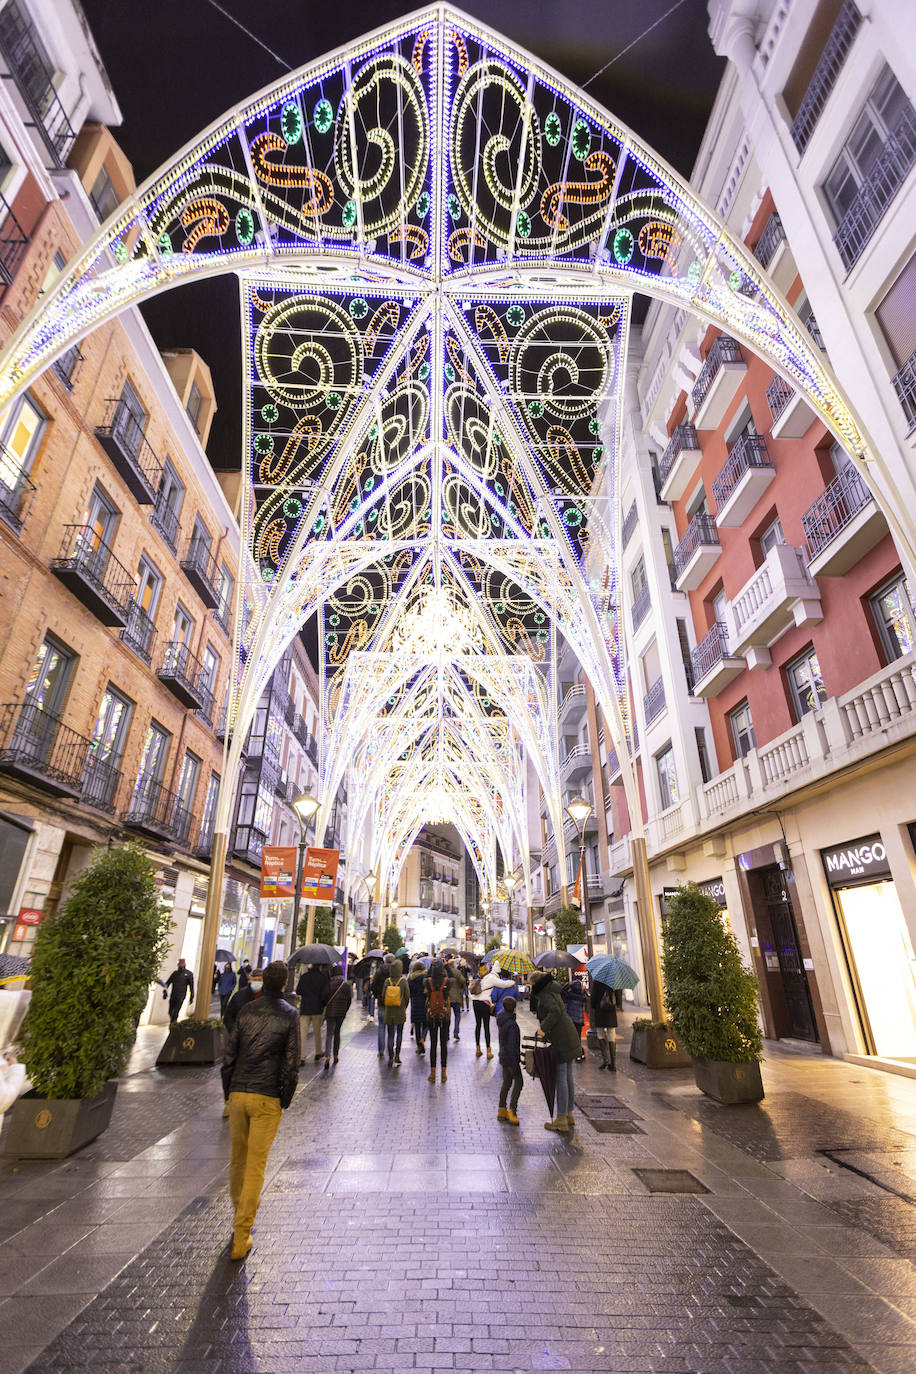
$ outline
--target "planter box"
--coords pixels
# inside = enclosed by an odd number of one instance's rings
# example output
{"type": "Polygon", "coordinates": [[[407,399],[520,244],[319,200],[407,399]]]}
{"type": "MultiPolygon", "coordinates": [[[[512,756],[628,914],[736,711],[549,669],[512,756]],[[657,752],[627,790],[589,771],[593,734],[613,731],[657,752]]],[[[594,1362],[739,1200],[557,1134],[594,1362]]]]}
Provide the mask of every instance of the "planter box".
{"type": "Polygon", "coordinates": [[[5,1156],[23,1159],[62,1159],[91,1142],[106,1129],[110,1122],[117,1090],[117,1081],[109,1081],[99,1096],[82,1099],[47,1099],[34,1092],[29,1092],[18,1099],[9,1111],[9,1125],[5,1135],[3,1152],[5,1156]]]}
{"type": "Polygon", "coordinates": [[[754,1103],[763,1099],[764,1093],[759,1062],[739,1063],[693,1059],[695,1083],[706,1095],[723,1104],[754,1103]]]}
{"type": "Polygon", "coordinates": [[[654,1027],[647,1030],[633,1030],[630,1049],[630,1058],[653,1069],[664,1068],[687,1067],[693,1062],[672,1030],[654,1027]]]}
{"type": "Polygon", "coordinates": [[[179,1022],[170,1028],[168,1037],[156,1061],[157,1066],[176,1064],[212,1064],[222,1061],[225,1045],[224,1030],[222,1026],[193,1029],[184,1028],[179,1022]]]}

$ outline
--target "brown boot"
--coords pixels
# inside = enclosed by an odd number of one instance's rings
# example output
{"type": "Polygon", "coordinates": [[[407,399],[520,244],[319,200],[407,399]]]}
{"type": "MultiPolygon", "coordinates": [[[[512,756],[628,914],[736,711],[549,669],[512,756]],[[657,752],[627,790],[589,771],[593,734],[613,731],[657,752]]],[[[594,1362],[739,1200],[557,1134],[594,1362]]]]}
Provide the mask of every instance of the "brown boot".
{"type": "Polygon", "coordinates": [[[447,1073],[445,1068],[441,1068],[441,1082],[447,1082],[447,1073]]]}
{"type": "Polygon", "coordinates": [[[564,1132],[568,1129],[568,1118],[565,1116],[558,1116],[552,1120],[544,1123],[544,1128],[551,1131],[564,1132]]]}
{"type": "Polygon", "coordinates": [[[237,1260],[244,1259],[251,1249],[253,1244],[250,1233],[236,1229],[233,1240],[233,1244],[231,1252],[231,1260],[237,1260]]]}
{"type": "Polygon", "coordinates": [[[488,1047],[486,1052],[486,1056],[488,1060],[494,1058],[492,1048],[488,1047]]]}
{"type": "Polygon", "coordinates": [[[428,1075],[428,1081],[432,1083],[436,1083],[436,1072],[434,1067],[428,1075]]]}

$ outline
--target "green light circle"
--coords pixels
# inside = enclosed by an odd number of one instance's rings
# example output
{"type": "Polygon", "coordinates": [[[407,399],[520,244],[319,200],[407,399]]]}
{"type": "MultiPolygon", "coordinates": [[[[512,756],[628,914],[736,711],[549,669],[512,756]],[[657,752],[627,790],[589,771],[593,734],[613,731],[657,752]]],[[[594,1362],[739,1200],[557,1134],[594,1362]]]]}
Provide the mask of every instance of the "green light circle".
{"type": "Polygon", "coordinates": [[[158,243],[159,250],[161,255],[166,258],[170,258],[173,254],[173,246],[170,238],[167,233],[162,233],[159,238],[158,243]]]}
{"type": "Polygon", "coordinates": [[[514,303],[507,311],[506,318],[508,323],[514,328],[518,328],[523,324],[526,317],[526,313],[524,307],[518,303],[514,303]]]}
{"type": "Polygon", "coordinates": [[[416,205],[416,211],[419,218],[426,218],[429,211],[430,203],[430,197],[428,191],[423,191],[418,198],[416,205]]]}
{"type": "Polygon", "coordinates": [[[531,220],[529,215],[524,211],[519,211],[516,220],[516,230],[519,237],[524,238],[528,238],[531,231],[531,220]]]}
{"type": "Polygon", "coordinates": [[[418,376],[421,381],[425,381],[430,375],[430,362],[424,361],[418,370],[418,376]]]}
{"type": "Polygon", "coordinates": [[[627,229],[622,227],[615,232],[613,243],[613,251],[616,261],[621,265],[627,265],[632,259],[636,242],[631,232],[627,229]]]}
{"type": "Polygon", "coordinates": [[[120,240],[114,244],[114,255],[118,263],[122,264],[126,262],[128,257],[128,251],[126,245],[120,240]]]}
{"type": "Polygon", "coordinates": [[[559,117],[555,112],[551,112],[547,116],[544,123],[544,135],[549,146],[555,146],[559,143],[562,132],[562,125],[559,117]]]}
{"type": "Polygon", "coordinates": [[[586,121],[580,119],[574,124],[570,142],[573,155],[580,161],[584,161],[590,151],[592,136],[591,129],[586,121]]]}
{"type": "Polygon", "coordinates": [[[315,127],[319,133],[324,134],[330,129],[334,118],[333,109],[330,103],[327,99],[320,99],[314,107],[313,118],[315,127]]]}
{"type": "Polygon", "coordinates": [[[369,307],[367,301],[361,297],[357,297],[352,300],[349,307],[349,311],[353,320],[361,320],[367,315],[369,307]]]}
{"type": "Polygon", "coordinates": [[[462,213],[460,204],[454,194],[450,194],[448,198],[447,205],[449,216],[454,221],[460,218],[462,213]]]}
{"type": "Polygon", "coordinates": [[[261,416],[265,423],[270,424],[274,423],[278,417],[278,407],[272,402],[267,402],[261,409],[261,416]]]}
{"type": "Polygon", "coordinates": [[[339,409],[342,403],[342,398],[339,393],[332,391],[326,395],[326,403],[329,409],[335,411],[339,409]]]}
{"type": "Polygon", "coordinates": [[[237,213],[235,220],[236,235],[240,243],[246,246],[250,245],[254,238],[255,226],[253,215],[247,207],[241,207],[237,213]]]}
{"type": "Polygon", "coordinates": [[[687,275],[690,282],[695,285],[699,283],[702,277],[702,266],[699,261],[693,260],[690,264],[687,271],[687,275]]]}
{"type": "Polygon", "coordinates": [[[340,619],[339,615],[333,614],[329,616],[329,622],[332,626],[336,626],[340,624],[340,619]]]}
{"type": "Polygon", "coordinates": [[[528,410],[530,415],[534,418],[540,418],[544,413],[544,405],[540,400],[534,399],[528,402],[528,410]]]}
{"type": "Polygon", "coordinates": [[[444,370],[446,378],[450,382],[454,382],[456,375],[454,368],[451,363],[446,363],[444,370]]]}
{"type": "Polygon", "coordinates": [[[344,227],[351,228],[356,224],[357,218],[357,202],[352,199],[347,201],[343,211],[342,220],[344,227]]]}
{"type": "Polygon", "coordinates": [[[259,434],[255,437],[254,444],[255,450],[261,454],[268,454],[272,452],[274,447],[274,441],[272,435],[268,434],[259,434]]]}
{"type": "Polygon", "coordinates": [[[281,128],[283,137],[288,146],[294,145],[300,140],[303,130],[302,114],[297,103],[290,102],[283,106],[281,114],[281,128]]]}
{"type": "Polygon", "coordinates": [[[294,498],[290,498],[285,502],[283,507],[284,513],[289,517],[294,519],[298,517],[302,509],[301,503],[294,498]]]}
{"type": "Polygon", "coordinates": [[[731,273],[728,279],[728,287],[734,292],[740,291],[743,280],[743,275],[739,270],[735,269],[731,273]]]}
{"type": "Polygon", "coordinates": [[[598,435],[600,427],[597,417],[592,417],[589,423],[589,430],[592,435],[598,435]]]}

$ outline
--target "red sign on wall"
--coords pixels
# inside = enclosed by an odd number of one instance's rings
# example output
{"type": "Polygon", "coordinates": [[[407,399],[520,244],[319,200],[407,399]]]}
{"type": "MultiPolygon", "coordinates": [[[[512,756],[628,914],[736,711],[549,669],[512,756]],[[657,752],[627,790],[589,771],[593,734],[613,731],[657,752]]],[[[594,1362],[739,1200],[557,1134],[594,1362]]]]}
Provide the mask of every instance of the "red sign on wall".
{"type": "Polygon", "coordinates": [[[261,878],[260,896],[270,898],[293,897],[295,892],[295,880],[297,861],[297,848],[292,846],[265,846],[262,851],[261,878]]]}
{"type": "Polygon", "coordinates": [[[35,926],[40,923],[42,913],[41,909],[31,908],[21,908],[19,912],[18,919],[19,924],[35,926]]]}
{"type": "Polygon", "coordinates": [[[339,849],[330,849],[308,848],[303,869],[302,894],[304,900],[329,904],[333,903],[339,859],[339,849]]]}

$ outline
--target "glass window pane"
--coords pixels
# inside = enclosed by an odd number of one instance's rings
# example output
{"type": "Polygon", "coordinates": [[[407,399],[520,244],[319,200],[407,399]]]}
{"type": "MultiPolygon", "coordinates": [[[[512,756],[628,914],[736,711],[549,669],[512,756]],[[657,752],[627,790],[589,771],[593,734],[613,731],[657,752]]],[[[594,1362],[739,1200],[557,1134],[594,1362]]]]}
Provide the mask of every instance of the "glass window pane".
{"type": "Polygon", "coordinates": [[[886,651],[891,661],[913,651],[916,646],[916,620],[908,580],[901,577],[873,599],[872,604],[886,651]]]}

